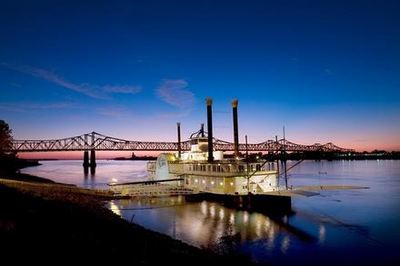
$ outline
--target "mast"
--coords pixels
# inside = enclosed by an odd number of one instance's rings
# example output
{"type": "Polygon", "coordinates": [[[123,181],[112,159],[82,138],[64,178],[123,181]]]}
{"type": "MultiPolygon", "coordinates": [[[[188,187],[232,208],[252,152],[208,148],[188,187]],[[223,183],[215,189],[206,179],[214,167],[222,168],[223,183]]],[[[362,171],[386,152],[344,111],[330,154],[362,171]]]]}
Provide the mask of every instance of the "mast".
{"type": "Polygon", "coordinates": [[[213,163],[214,159],[213,154],[213,138],[212,119],[212,98],[208,98],[206,99],[207,109],[207,122],[208,140],[208,163],[213,163]]]}
{"type": "Polygon", "coordinates": [[[232,102],[233,123],[233,127],[234,143],[234,156],[237,157],[239,156],[239,142],[238,123],[238,100],[236,99],[235,98],[232,102]]]}
{"type": "Polygon", "coordinates": [[[180,161],[181,157],[181,131],[180,124],[178,121],[177,125],[177,129],[178,145],[178,158],[180,161]]]}
{"type": "Polygon", "coordinates": [[[249,173],[249,167],[248,150],[248,142],[247,135],[245,135],[245,141],[246,157],[246,163],[247,179],[247,186],[248,194],[250,194],[249,181],[250,178],[249,173]]]}

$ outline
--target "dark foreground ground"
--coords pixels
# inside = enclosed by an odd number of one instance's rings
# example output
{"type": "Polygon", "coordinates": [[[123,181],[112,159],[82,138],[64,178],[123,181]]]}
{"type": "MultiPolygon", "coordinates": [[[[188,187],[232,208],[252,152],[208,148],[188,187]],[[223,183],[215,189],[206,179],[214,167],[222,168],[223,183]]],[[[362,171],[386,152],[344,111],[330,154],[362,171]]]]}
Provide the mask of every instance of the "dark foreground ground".
{"type": "MultiPolygon", "coordinates": [[[[137,225],[131,224],[116,215],[104,207],[104,201],[111,198],[110,195],[92,192],[87,190],[55,183],[46,183],[44,179],[32,177],[27,177],[32,182],[24,182],[7,179],[0,179],[0,253],[2,262],[10,260],[13,265],[21,261],[28,262],[32,264],[41,263],[62,264],[66,262],[79,264],[85,262],[106,264],[122,262],[127,265],[249,265],[248,259],[234,255],[222,256],[190,246],[166,236],[145,229],[137,225]]],[[[18,179],[25,179],[22,175],[18,179]]]]}

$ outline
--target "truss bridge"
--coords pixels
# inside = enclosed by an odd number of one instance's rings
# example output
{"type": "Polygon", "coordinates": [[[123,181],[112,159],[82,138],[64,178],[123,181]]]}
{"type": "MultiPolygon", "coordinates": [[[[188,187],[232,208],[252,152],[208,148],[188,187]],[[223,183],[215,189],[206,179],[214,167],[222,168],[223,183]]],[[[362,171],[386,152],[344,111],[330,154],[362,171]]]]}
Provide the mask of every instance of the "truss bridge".
{"type": "MultiPolygon", "coordinates": [[[[91,150],[102,151],[178,151],[179,142],[163,142],[145,141],[127,140],[104,135],[96,132],[93,132],[83,135],[59,139],[41,140],[13,140],[12,151],[17,152],[38,152],[61,151],[87,151],[91,150]]],[[[310,145],[299,144],[283,139],[278,140],[267,140],[261,143],[247,144],[247,151],[272,152],[280,151],[295,152],[308,152],[312,151],[333,152],[351,152],[354,150],[339,147],[331,143],[321,144],[317,143],[310,145]]],[[[214,138],[214,149],[221,151],[234,151],[234,143],[214,138]]],[[[190,149],[190,140],[180,142],[182,152],[190,149]]],[[[241,143],[238,145],[240,151],[246,151],[246,144],[241,143]]]]}

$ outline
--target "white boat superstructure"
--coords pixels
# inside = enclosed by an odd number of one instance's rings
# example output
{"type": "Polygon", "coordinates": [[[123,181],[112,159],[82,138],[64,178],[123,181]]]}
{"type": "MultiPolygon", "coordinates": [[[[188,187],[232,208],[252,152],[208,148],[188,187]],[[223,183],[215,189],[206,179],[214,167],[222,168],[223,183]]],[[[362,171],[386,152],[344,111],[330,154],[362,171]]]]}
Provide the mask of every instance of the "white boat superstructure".
{"type": "Polygon", "coordinates": [[[155,162],[149,162],[147,168],[150,180],[155,181],[160,180],[179,179],[178,183],[186,188],[202,193],[208,193],[226,195],[235,195],[260,194],[279,190],[278,173],[276,162],[267,162],[263,161],[258,158],[251,161],[247,158],[241,158],[239,151],[238,117],[237,112],[238,100],[232,100],[233,116],[234,152],[232,158],[224,158],[224,153],[213,149],[212,103],[211,97],[206,99],[207,109],[207,135],[202,124],[200,130],[189,137],[191,146],[190,151],[185,152],[181,152],[180,147],[180,123],[177,124],[178,134],[178,152],[174,153],[166,153],[160,154],[155,162]]]}
{"type": "Polygon", "coordinates": [[[260,160],[249,162],[243,159],[225,159],[224,154],[220,151],[213,151],[214,159],[212,163],[208,162],[207,143],[207,138],[201,137],[191,138],[191,150],[187,152],[183,152],[180,159],[178,153],[164,153],[159,155],[156,161],[149,162],[147,166],[150,180],[155,180],[181,179],[180,184],[195,191],[217,194],[238,195],[244,195],[250,193],[255,194],[259,194],[279,190],[277,166],[275,162],[267,162],[260,160]]]}

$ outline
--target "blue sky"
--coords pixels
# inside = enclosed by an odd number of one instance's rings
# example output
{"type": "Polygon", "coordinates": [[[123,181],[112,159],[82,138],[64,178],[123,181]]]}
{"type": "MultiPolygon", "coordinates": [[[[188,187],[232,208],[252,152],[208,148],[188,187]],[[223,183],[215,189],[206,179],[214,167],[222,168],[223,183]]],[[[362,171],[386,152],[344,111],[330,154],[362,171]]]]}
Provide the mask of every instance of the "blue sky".
{"type": "Polygon", "coordinates": [[[112,136],[135,140],[175,140],[175,122],[180,121],[186,137],[205,121],[205,96],[214,98],[214,133],[218,138],[232,140],[230,100],[239,98],[239,124],[241,141],[247,133],[251,142],[260,142],[281,134],[282,126],[286,125],[288,139],[304,144],[334,142],[338,145],[363,150],[377,148],[400,150],[400,3],[396,1],[93,1],[40,1],[1,1],[0,9],[0,117],[11,125],[15,139],[41,139],[66,137],[95,131],[112,136]]]}

